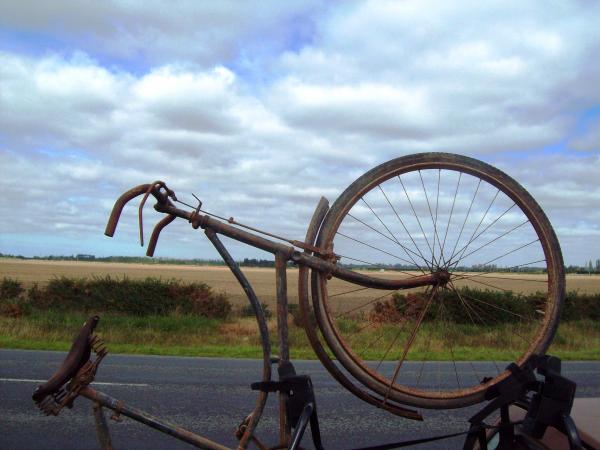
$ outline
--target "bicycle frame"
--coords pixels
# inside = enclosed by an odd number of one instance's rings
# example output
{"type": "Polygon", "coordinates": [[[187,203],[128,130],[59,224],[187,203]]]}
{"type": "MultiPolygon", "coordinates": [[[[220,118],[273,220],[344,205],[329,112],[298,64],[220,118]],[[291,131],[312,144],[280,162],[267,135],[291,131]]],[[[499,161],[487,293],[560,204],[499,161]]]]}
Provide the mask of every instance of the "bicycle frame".
{"type": "MultiPolygon", "coordinates": [[[[142,224],[141,210],[150,193],[157,201],[154,209],[167,215],[155,226],[148,245],[147,256],[153,255],[161,231],[177,217],[189,221],[194,229],[202,228],[246,293],[254,309],[260,330],[264,364],[263,381],[270,381],[270,347],[266,323],[259,301],[250,284],[218,237],[220,234],[246,244],[274,254],[275,259],[277,310],[277,321],[279,352],[278,362],[280,366],[289,361],[287,279],[286,272],[287,262],[291,261],[303,268],[309,268],[364,287],[390,290],[405,289],[422,286],[435,285],[447,281],[448,274],[444,271],[400,280],[390,280],[375,278],[336,265],[337,258],[331,249],[316,248],[308,240],[304,242],[287,240],[292,246],[273,241],[210,217],[200,212],[201,203],[194,211],[187,211],[176,207],[170,199],[176,200],[174,192],[167,188],[163,182],[158,181],[153,183],[140,185],[126,192],[116,201],[106,227],[105,234],[112,237],[115,232],[119,218],[124,207],[129,201],[140,195],[144,195],[140,208],[140,228],[142,224]],[[305,252],[300,252],[296,248],[301,248],[305,252]]],[[[354,388],[340,372],[338,380],[356,395],[371,403],[405,417],[421,420],[421,416],[415,411],[390,404],[384,405],[354,388]]],[[[243,436],[240,441],[240,448],[245,448],[261,415],[267,397],[264,393],[259,398],[243,436]]],[[[286,423],[284,399],[280,393],[280,447],[286,448],[290,440],[290,426],[286,423]]],[[[314,214],[309,227],[309,235],[317,230],[325,215],[328,208],[326,199],[322,199],[314,214]]],[[[309,338],[314,347],[319,345],[309,333],[309,338]]],[[[301,312],[306,318],[306,310],[301,306],[301,312]]],[[[227,222],[236,223],[232,218],[227,222]]],[[[261,231],[247,226],[254,231],[261,231]]],[[[270,236],[274,235],[262,232],[270,236]]]]}
{"type": "MultiPolygon", "coordinates": [[[[321,198],[310,221],[304,241],[291,240],[202,210],[201,201],[194,207],[178,200],[162,180],[137,186],[122,194],[113,208],[104,233],[113,237],[123,208],[130,200],[143,195],[139,210],[140,241],[143,247],[142,210],[150,194],[156,199],[155,210],[165,215],[154,228],[145,254],[153,256],[161,231],[177,218],[187,220],[194,229],[201,228],[243,288],[255,313],[260,335],[263,355],[262,380],[250,386],[259,392],[255,407],[238,428],[239,449],[245,449],[251,439],[261,450],[280,448],[297,449],[305,428],[310,420],[315,448],[321,449],[315,398],[310,377],[296,374],[289,358],[288,325],[287,270],[289,261],[298,266],[298,298],[300,315],[310,344],[323,365],[338,382],[363,401],[397,415],[416,420],[422,420],[420,413],[404,406],[438,409],[467,406],[495,397],[512,375],[512,370],[493,372],[478,383],[469,382],[466,387],[461,386],[455,364],[457,389],[419,390],[420,372],[415,386],[409,382],[397,383],[397,376],[433,300],[438,302],[438,316],[447,294],[456,294],[456,305],[463,306],[475,326],[470,310],[477,314],[482,325],[487,324],[476,309],[464,300],[451,281],[474,277],[462,277],[453,272],[471,243],[516,206],[518,216],[527,220],[485,243],[467,255],[471,255],[529,222],[528,232],[536,235],[538,239],[530,242],[526,232],[516,248],[505,252],[500,242],[501,255],[487,262],[497,261],[538,241],[538,247],[532,251],[543,252],[547,277],[548,296],[542,318],[527,321],[526,326],[535,325],[538,334],[512,366],[520,368],[544,353],[555,331],[564,294],[564,274],[559,244],[546,216],[528,192],[506,174],[482,162],[461,156],[439,153],[427,153],[401,157],[377,166],[359,178],[345,190],[330,210],[326,199],[321,198]],[[336,327],[337,317],[331,313],[344,307],[340,301],[333,306],[329,303],[328,280],[336,277],[361,288],[387,290],[381,298],[394,294],[396,290],[425,287],[412,301],[424,300],[392,377],[373,371],[368,361],[358,354],[336,327]],[[267,324],[262,307],[251,285],[220,239],[219,234],[273,254],[275,263],[278,358],[272,358],[267,324]],[[362,261],[349,256],[347,243],[337,235],[413,265],[423,274],[401,279],[371,276],[372,272],[350,270],[338,260],[362,261]],[[382,235],[402,247],[411,261],[400,258],[382,249],[338,231],[348,217],[381,234],[378,230],[352,215],[350,211],[360,199],[392,236],[382,235]],[[429,256],[424,256],[381,186],[393,177],[398,178],[430,252],[429,256]],[[261,417],[269,392],[279,392],[279,443],[274,447],[266,447],[253,433],[261,417]],[[462,174],[472,178],[474,192],[460,230],[455,230],[454,246],[447,261],[443,256],[462,174]],[[378,187],[418,253],[404,247],[363,197],[378,187]],[[433,249],[429,244],[426,234],[400,176],[417,172],[433,225],[433,249]],[[437,232],[438,206],[442,171],[445,183],[454,193],[442,243],[437,232]],[[473,219],[469,214],[482,183],[497,190],[481,219],[473,219]],[[499,194],[513,204],[475,236],[499,194]],[[437,174],[437,192],[434,217],[421,171],[437,174]],[[467,243],[455,253],[468,218],[477,223],[467,243]],[[279,381],[271,381],[273,363],[278,363],[279,381]],[[408,252],[423,260],[427,268],[422,268],[408,252]],[[459,172],[455,189],[453,175],[448,178],[448,172],[459,172]],[[338,256],[334,251],[334,246],[345,249],[338,256]],[[179,209],[174,202],[184,204],[188,209],[179,209]],[[436,236],[439,252],[436,256],[436,236]]],[[[111,448],[110,438],[102,410],[103,406],[114,411],[113,419],[122,414],[201,448],[223,450],[222,445],[153,417],[89,387],[99,363],[106,351],[97,336],[91,334],[94,324],[86,322],[64,363],[51,379],[34,392],[33,399],[44,412],[56,415],[80,394],[93,401],[99,440],[103,448],[111,448]],[[96,354],[96,360],[90,361],[90,347],[96,354]]],[[[542,262],[535,258],[514,268],[542,262]]],[[[388,347],[388,352],[401,333],[401,327],[388,347]]],[[[506,290],[491,284],[480,283],[497,289],[506,290]]],[[[378,266],[373,263],[366,263],[371,268],[378,266]]],[[[90,319],[97,324],[98,316],[90,319]]],[[[425,329],[426,338],[432,334],[425,329]]]]}
{"type": "MultiPolygon", "coordinates": [[[[105,235],[113,237],[124,206],[133,198],[144,195],[139,208],[140,239],[143,246],[142,208],[150,194],[156,199],[155,210],[167,215],[155,226],[148,245],[147,256],[153,256],[161,230],[177,218],[185,219],[196,229],[201,228],[243,288],[253,308],[258,325],[263,353],[262,381],[252,387],[259,392],[255,407],[238,429],[239,449],[245,449],[251,439],[261,449],[268,448],[253,434],[267,402],[268,392],[279,391],[279,444],[273,448],[297,448],[309,419],[318,428],[312,385],[308,377],[296,376],[289,359],[287,277],[287,265],[289,260],[300,267],[299,280],[305,279],[308,269],[347,281],[363,287],[390,290],[439,285],[448,281],[449,273],[443,270],[406,279],[396,280],[376,278],[337,266],[338,256],[330,249],[317,248],[313,245],[315,235],[328,210],[327,200],[321,199],[309,225],[305,242],[295,241],[237,223],[232,217],[227,223],[200,212],[201,203],[191,212],[176,207],[172,200],[177,201],[175,193],[162,182],[140,185],[124,193],[115,203],[106,227],[105,235]],[[249,282],[219,238],[219,234],[271,253],[275,256],[275,267],[277,310],[278,358],[272,358],[267,324],[261,304],[249,282]],[[307,392],[300,420],[290,419],[288,391],[281,387],[284,379],[307,392]],[[271,384],[271,365],[276,361],[279,366],[279,383],[271,384]],[[244,230],[240,226],[285,241],[288,245],[273,241],[244,230]],[[290,421],[294,421],[294,436],[290,421]]],[[[57,415],[64,406],[69,406],[79,394],[94,402],[94,414],[99,441],[103,448],[111,448],[110,436],[102,408],[107,408],[116,412],[110,417],[117,420],[121,414],[200,448],[215,450],[225,450],[224,446],[187,430],[154,417],[90,387],[99,363],[106,353],[106,348],[91,334],[98,318],[94,317],[94,323],[80,332],[77,345],[72,348],[68,358],[53,378],[62,386],[70,376],[71,380],[65,389],[58,391],[47,385],[40,388],[34,399],[47,414],[57,415]],[[91,349],[98,355],[93,363],[80,354],[85,351],[89,358],[91,349]]],[[[333,376],[348,389],[363,400],[401,416],[422,420],[420,414],[392,403],[382,402],[354,386],[337,368],[328,367],[333,376]]],[[[308,314],[306,290],[301,283],[299,293],[301,314],[306,325],[308,314]]],[[[324,351],[313,331],[305,326],[310,341],[317,354],[324,351]]],[[[313,429],[314,444],[320,449],[320,434],[313,429]]]]}

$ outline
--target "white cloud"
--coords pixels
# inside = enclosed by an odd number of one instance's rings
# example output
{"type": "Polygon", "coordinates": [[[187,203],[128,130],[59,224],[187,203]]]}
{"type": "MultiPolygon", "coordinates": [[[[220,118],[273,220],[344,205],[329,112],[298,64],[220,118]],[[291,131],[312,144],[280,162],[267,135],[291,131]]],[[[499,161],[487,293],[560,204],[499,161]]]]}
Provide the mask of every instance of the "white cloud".
{"type": "Polygon", "coordinates": [[[159,65],[167,61],[181,61],[204,67],[209,67],[242,55],[251,47],[259,50],[267,48],[278,49],[304,32],[303,27],[307,26],[302,19],[321,4],[316,1],[285,1],[242,2],[226,0],[215,2],[199,2],[188,0],[166,3],[161,1],[129,2],[115,1],[95,2],[67,0],[41,4],[30,0],[16,2],[3,2],[0,8],[0,25],[44,36],[47,42],[39,46],[50,46],[56,41],[66,47],[76,47],[84,51],[122,60],[140,60],[159,65]]]}
{"type": "MultiPolygon", "coordinates": [[[[593,119],[578,137],[571,137],[584,113],[600,103],[597,24],[600,19],[600,5],[564,2],[552,9],[544,3],[473,3],[367,1],[327,7],[315,4],[273,2],[257,7],[223,2],[202,4],[181,2],[168,10],[153,4],[67,2],[37,6],[35,15],[26,1],[3,4],[0,24],[50,39],[56,45],[25,55],[14,49],[0,52],[0,145],[2,198],[0,212],[13,218],[0,224],[2,236],[24,233],[92,241],[97,251],[139,252],[139,248],[107,246],[100,236],[112,201],[130,186],[163,178],[190,201],[189,191],[200,195],[210,210],[299,239],[321,193],[332,200],[360,174],[385,160],[416,151],[453,151],[478,156],[501,166],[532,191],[569,245],[567,260],[577,262],[597,257],[600,249],[581,238],[586,229],[590,236],[598,231],[597,193],[599,124],[593,119]],[[534,151],[566,141],[573,148],[589,152],[548,154],[534,151]],[[21,205],[45,218],[41,224],[28,215],[14,215],[15,205],[21,205]]],[[[175,247],[162,246],[162,251],[197,256],[186,243],[190,232],[182,223],[165,235],[175,247]]],[[[121,231],[135,240],[135,218],[132,211],[121,231]]],[[[3,236],[0,246],[10,245],[3,236]]]]}
{"type": "Polygon", "coordinates": [[[315,132],[335,135],[351,132],[371,134],[371,145],[392,139],[401,145],[426,149],[443,148],[447,150],[477,152],[537,148],[554,143],[573,126],[575,116],[581,109],[600,101],[600,88],[597,83],[579,82],[592,79],[599,69],[595,61],[599,43],[592,33],[600,13],[598,5],[585,8],[576,3],[565,2],[558,8],[547,8],[541,3],[523,5],[519,3],[489,2],[482,4],[428,1],[415,3],[378,1],[361,3],[341,10],[323,28],[321,37],[314,45],[284,56],[279,66],[284,78],[274,87],[275,104],[291,126],[302,126],[315,132]],[[368,102],[360,93],[365,91],[365,86],[378,86],[368,102]],[[407,101],[407,95],[393,95],[400,92],[409,94],[414,101],[407,101]],[[317,93],[319,102],[309,101],[317,93]]]}

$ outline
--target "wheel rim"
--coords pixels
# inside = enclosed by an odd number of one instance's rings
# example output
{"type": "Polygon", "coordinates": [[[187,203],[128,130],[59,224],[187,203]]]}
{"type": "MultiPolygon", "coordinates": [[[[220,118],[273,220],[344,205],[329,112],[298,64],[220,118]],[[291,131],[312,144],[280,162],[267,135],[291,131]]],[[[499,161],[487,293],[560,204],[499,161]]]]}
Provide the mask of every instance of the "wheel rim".
{"type": "Polygon", "coordinates": [[[409,291],[407,295],[394,299],[391,293],[366,289],[318,276],[315,310],[326,341],[337,358],[354,377],[386,399],[427,407],[446,407],[463,406],[481,401],[487,388],[507,377],[506,360],[522,365],[533,353],[544,353],[554,333],[564,287],[560,250],[553,231],[539,206],[520,185],[500,171],[473,159],[444,154],[423,154],[402,158],[375,168],[351,185],[336,202],[324,223],[319,239],[319,246],[332,247],[341,258],[339,263],[358,269],[370,269],[371,276],[406,277],[443,270],[450,272],[450,281],[441,286],[409,291]],[[509,358],[493,357],[491,367],[460,362],[479,339],[509,358]],[[432,383],[430,370],[425,368],[425,361],[435,357],[448,356],[447,373],[437,374],[437,383],[432,383]],[[544,291],[536,300],[534,291],[544,291]],[[476,264],[482,265],[478,272],[473,271],[476,264]],[[440,341],[446,348],[439,349],[440,341]]]}

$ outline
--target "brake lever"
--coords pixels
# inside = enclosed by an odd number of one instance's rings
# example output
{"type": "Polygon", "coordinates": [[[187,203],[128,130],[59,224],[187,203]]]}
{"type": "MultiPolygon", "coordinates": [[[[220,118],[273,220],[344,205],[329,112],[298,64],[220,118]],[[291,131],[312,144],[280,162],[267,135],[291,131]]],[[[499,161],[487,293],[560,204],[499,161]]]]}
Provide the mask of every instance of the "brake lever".
{"type": "Polygon", "coordinates": [[[177,200],[174,191],[170,190],[163,181],[157,180],[150,185],[146,191],[139,206],[138,211],[138,217],[140,240],[140,244],[143,248],[144,243],[143,228],[143,208],[149,195],[154,192],[152,191],[158,188],[158,193],[163,188],[166,192],[168,197],[172,198],[175,202],[177,200]]]}
{"type": "Polygon", "coordinates": [[[153,230],[147,249],[146,256],[151,257],[155,254],[154,253],[160,233],[165,227],[175,220],[176,216],[171,214],[166,216],[158,222],[153,230]]]}

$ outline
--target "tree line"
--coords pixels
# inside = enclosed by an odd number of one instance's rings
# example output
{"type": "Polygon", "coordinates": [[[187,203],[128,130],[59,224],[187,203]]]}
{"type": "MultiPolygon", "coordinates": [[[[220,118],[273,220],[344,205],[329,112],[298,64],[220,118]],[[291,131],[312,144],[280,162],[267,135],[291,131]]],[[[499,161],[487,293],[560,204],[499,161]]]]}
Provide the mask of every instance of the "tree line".
{"type": "MultiPolygon", "coordinates": [[[[26,256],[0,253],[0,257],[28,260],[91,261],[148,264],[198,265],[219,266],[225,266],[224,262],[219,259],[190,259],[131,256],[114,256],[100,257],[89,254],[63,255],[56,255],[25,257],[26,256]]],[[[509,268],[498,266],[494,264],[486,265],[459,266],[454,270],[467,272],[471,271],[537,273],[542,273],[545,269],[541,267],[527,266],[509,268]]],[[[340,264],[349,269],[398,270],[410,271],[419,269],[415,265],[392,264],[381,264],[376,266],[360,264],[340,264]]],[[[565,266],[565,273],[586,274],[600,274],[600,257],[594,261],[590,260],[585,265],[571,265],[565,266]]],[[[245,258],[237,263],[244,267],[275,267],[274,260],[250,258],[245,258]]]]}

